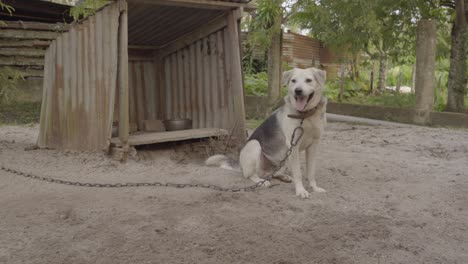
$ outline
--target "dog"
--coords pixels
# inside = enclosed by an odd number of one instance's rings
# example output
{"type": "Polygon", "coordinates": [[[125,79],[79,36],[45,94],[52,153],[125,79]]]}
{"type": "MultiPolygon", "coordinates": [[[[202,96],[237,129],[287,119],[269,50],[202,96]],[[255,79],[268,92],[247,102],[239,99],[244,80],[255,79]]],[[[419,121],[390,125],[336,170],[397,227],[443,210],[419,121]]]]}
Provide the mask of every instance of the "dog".
{"type": "MultiPolygon", "coordinates": [[[[272,167],[278,166],[286,154],[291,145],[291,139],[294,129],[300,125],[302,120],[303,134],[287,159],[286,163],[292,175],[296,195],[302,198],[308,198],[310,194],[303,185],[300,161],[300,152],[305,151],[306,155],[306,173],[308,177],[310,186],[314,192],[327,192],[322,188],[317,186],[315,175],[319,141],[326,124],[326,109],[327,99],[323,96],[326,72],[315,68],[301,69],[296,68],[283,73],[283,84],[287,86],[288,92],[284,99],[285,104],[274,112],[252,133],[247,142],[240,151],[239,162],[233,160],[224,155],[215,155],[208,158],[204,163],[208,166],[216,166],[226,169],[241,171],[245,177],[256,183],[263,182],[264,186],[269,187],[271,183],[260,178],[270,171],[272,167]]],[[[274,177],[292,178],[281,174],[285,169],[281,169],[274,177]]]]}

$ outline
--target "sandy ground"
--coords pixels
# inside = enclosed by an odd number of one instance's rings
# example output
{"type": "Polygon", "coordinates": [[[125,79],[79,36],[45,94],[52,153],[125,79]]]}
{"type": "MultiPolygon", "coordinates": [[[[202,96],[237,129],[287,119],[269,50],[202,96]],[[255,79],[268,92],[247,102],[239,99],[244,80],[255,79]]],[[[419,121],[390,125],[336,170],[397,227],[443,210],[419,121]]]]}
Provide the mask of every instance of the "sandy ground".
{"type": "MultiPolygon", "coordinates": [[[[94,189],[59,185],[23,178],[0,171],[0,263],[274,263],[278,264],[309,263],[468,263],[468,131],[402,126],[369,126],[354,124],[330,123],[322,143],[317,176],[319,185],[329,191],[324,194],[312,194],[310,200],[295,198],[292,184],[280,183],[272,188],[252,193],[223,193],[201,189],[150,188],[146,187],[123,189],[94,189]]],[[[24,151],[24,148],[34,143],[37,135],[37,127],[2,126],[0,130],[0,164],[40,175],[72,180],[105,182],[148,181],[164,181],[219,184],[226,187],[251,185],[249,181],[242,178],[238,173],[202,166],[203,155],[195,152],[166,149],[140,151],[137,157],[125,164],[118,163],[99,153],[60,152],[53,150],[24,151]]]]}

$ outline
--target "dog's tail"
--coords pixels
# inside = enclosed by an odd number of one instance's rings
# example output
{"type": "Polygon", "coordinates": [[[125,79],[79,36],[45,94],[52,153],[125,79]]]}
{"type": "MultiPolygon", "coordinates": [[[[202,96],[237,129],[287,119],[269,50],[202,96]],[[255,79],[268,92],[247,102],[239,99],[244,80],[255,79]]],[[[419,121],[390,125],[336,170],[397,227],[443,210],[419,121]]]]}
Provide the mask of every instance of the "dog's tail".
{"type": "Polygon", "coordinates": [[[241,171],[241,168],[238,161],[232,159],[224,155],[216,155],[209,157],[205,162],[206,166],[218,167],[229,170],[237,171],[241,171]]]}

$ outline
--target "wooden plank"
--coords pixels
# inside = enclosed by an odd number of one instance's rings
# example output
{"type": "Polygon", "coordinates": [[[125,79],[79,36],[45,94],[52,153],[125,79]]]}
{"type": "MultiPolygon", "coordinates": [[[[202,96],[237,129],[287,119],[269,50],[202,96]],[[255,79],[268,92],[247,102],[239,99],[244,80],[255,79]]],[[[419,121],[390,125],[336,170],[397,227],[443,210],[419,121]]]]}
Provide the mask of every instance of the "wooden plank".
{"type": "Polygon", "coordinates": [[[211,78],[209,51],[209,39],[205,37],[202,41],[203,49],[202,53],[202,57],[203,77],[202,75],[203,83],[202,88],[203,94],[203,98],[204,102],[203,103],[205,107],[204,115],[206,123],[205,122],[205,127],[214,127],[212,116],[213,110],[213,105],[211,101],[212,96],[211,91],[211,78]]]}
{"type": "Polygon", "coordinates": [[[183,48],[183,74],[184,96],[185,116],[193,121],[193,106],[191,102],[191,98],[192,88],[190,84],[190,73],[189,62],[191,59],[189,53],[189,48],[185,48],[184,50],[183,48]]]}
{"type": "MultiPolygon", "coordinates": [[[[128,23],[127,10],[120,11],[119,26],[119,46],[118,55],[119,53],[118,62],[118,76],[118,80],[119,104],[120,108],[119,115],[119,137],[120,141],[123,146],[127,146],[128,142],[129,132],[129,100],[128,77],[128,23]]],[[[126,5],[125,1],[120,1],[120,5],[126,5]]]]}
{"type": "Polygon", "coordinates": [[[196,42],[196,49],[195,47],[196,55],[196,68],[197,72],[196,73],[197,79],[196,85],[197,93],[198,109],[197,109],[199,113],[199,123],[197,127],[202,128],[206,127],[206,106],[204,102],[204,96],[203,89],[204,91],[203,74],[203,68],[202,55],[203,57],[202,48],[202,44],[203,40],[200,40],[196,42]]]}
{"type": "Polygon", "coordinates": [[[171,61],[171,57],[166,57],[164,60],[164,79],[162,88],[164,92],[164,97],[165,107],[164,118],[166,119],[170,119],[172,114],[172,101],[173,91],[172,86],[171,61]]]}
{"type": "Polygon", "coordinates": [[[196,51],[195,53],[196,46],[195,44],[191,44],[189,48],[189,55],[190,59],[189,63],[190,81],[190,102],[192,114],[192,123],[194,127],[195,128],[199,128],[199,110],[197,98],[197,86],[196,63],[196,51]]]}
{"type": "Polygon", "coordinates": [[[133,65],[135,65],[134,70],[134,83],[136,98],[136,105],[137,121],[138,129],[142,131],[142,121],[145,120],[144,99],[144,93],[142,85],[141,74],[141,67],[140,69],[141,63],[137,62],[133,65]]]}
{"type": "Polygon", "coordinates": [[[13,39],[37,39],[54,40],[60,33],[56,32],[46,31],[37,31],[25,30],[7,29],[4,29],[0,30],[0,38],[13,39]]]}
{"type": "Polygon", "coordinates": [[[0,48],[5,48],[12,47],[10,48],[25,47],[36,47],[45,48],[49,46],[50,45],[50,41],[44,40],[14,40],[16,41],[8,40],[0,40],[0,48]]]}
{"type": "Polygon", "coordinates": [[[246,139],[245,118],[244,100],[243,87],[243,80],[241,59],[240,48],[240,43],[238,21],[236,17],[235,13],[240,11],[238,10],[229,12],[227,20],[227,32],[228,30],[230,52],[229,53],[231,60],[231,83],[232,87],[234,108],[235,122],[234,122],[236,126],[233,131],[235,137],[242,141],[246,139]]]}
{"type": "MultiPolygon", "coordinates": [[[[231,126],[235,126],[234,113],[233,94],[232,90],[231,79],[231,65],[232,67],[231,61],[230,48],[229,37],[227,29],[223,30],[224,39],[225,61],[225,90],[227,94],[228,106],[228,121],[230,125],[231,126]]],[[[229,128],[232,130],[232,127],[229,128]]]]}
{"type": "MultiPolygon", "coordinates": [[[[135,67],[135,62],[129,62],[129,122],[132,123],[137,123],[136,107],[136,96],[135,77],[134,69],[135,67]]],[[[134,131],[129,131],[132,132],[134,131]]]]}
{"type": "Polygon", "coordinates": [[[60,23],[46,23],[38,22],[16,21],[3,21],[3,23],[0,23],[0,28],[9,29],[37,30],[61,32],[66,31],[70,28],[68,24],[60,23]]]}
{"type": "Polygon", "coordinates": [[[128,0],[129,3],[148,4],[156,5],[177,6],[192,8],[212,9],[225,10],[231,10],[239,7],[243,7],[247,11],[251,11],[255,10],[255,6],[250,4],[242,3],[224,2],[220,1],[206,0],[128,0]]]}
{"type": "Polygon", "coordinates": [[[178,109],[178,114],[177,118],[187,118],[186,111],[186,106],[184,102],[185,101],[184,99],[186,95],[184,91],[185,87],[184,80],[184,67],[183,69],[184,63],[183,54],[183,50],[179,50],[177,53],[177,87],[178,95],[177,99],[178,109]]]}
{"type": "MultiPolygon", "coordinates": [[[[183,140],[203,138],[212,137],[216,137],[228,135],[228,131],[223,129],[213,128],[202,128],[198,129],[193,129],[176,131],[160,132],[142,132],[135,134],[129,136],[128,142],[130,146],[144,145],[158,143],[179,141],[183,140]]],[[[118,146],[121,144],[119,138],[113,138],[112,143],[118,146]]]]}
{"type": "Polygon", "coordinates": [[[223,30],[216,32],[217,38],[217,43],[218,51],[217,55],[218,65],[217,69],[219,92],[219,102],[221,121],[220,127],[222,128],[229,129],[228,111],[228,107],[227,100],[229,99],[227,95],[227,88],[225,80],[226,75],[225,64],[224,36],[224,31],[223,30]]]}
{"type": "Polygon", "coordinates": [[[18,56],[10,56],[8,57],[0,57],[0,66],[44,66],[44,58],[33,58],[18,56]]]}
{"type": "Polygon", "coordinates": [[[212,111],[210,114],[213,120],[213,127],[221,128],[221,118],[220,120],[221,113],[219,105],[219,91],[218,76],[217,72],[219,67],[217,58],[218,48],[217,42],[216,33],[214,33],[209,36],[210,49],[209,60],[210,58],[209,67],[211,78],[211,99],[212,111]]]}
{"type": "Polygon", "coordinates": [[[34,57],[44,57],[45,53],[45,50],[40,49],[22,48],[4,48],[0,49],[0,56],[15,56],[34,57]]]}

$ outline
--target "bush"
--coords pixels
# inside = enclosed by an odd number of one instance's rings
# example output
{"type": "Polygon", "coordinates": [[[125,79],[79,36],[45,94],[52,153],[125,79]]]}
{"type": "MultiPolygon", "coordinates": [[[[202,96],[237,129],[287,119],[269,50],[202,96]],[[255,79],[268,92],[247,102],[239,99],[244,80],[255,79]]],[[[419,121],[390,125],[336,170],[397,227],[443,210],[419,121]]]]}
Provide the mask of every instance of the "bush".
{"type": "Polygon", "coordinates": [[[247,95],[264,96],[268,95],[268,76],[266,72],[258,72],[260,73],[249,74],[245,74],[245,78],[244,87],[246,94],[247,95]]]}
{"type": "Polygon", "coordinates": [[[16,87],[18,83],[18,81],[24,79],[22,73],[19,71],[9,67],[3,67],[1,68],[0,69],[0,103],[6,103],[12,100],[15,96],[17,92],[17,88],[16,87]]]}

